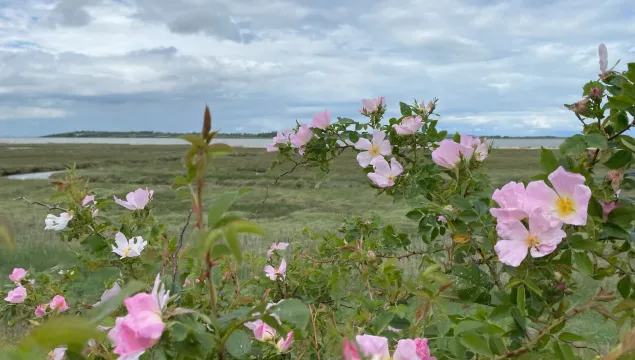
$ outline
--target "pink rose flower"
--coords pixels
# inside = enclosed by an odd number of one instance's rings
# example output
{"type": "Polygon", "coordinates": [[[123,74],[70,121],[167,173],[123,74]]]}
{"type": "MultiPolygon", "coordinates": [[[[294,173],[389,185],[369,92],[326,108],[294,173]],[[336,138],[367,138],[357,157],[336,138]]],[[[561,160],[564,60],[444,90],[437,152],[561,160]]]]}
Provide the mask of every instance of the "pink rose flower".
{"type": "Polygon", "coordinates": [[[267,145],[266,148],[268,152],[274,152],[279,151],[279,147],[275,145],[280,144],[285,144],[289,142],[289,135],[290,131],[287,132],[283,133],[278,132],[276,136],[276,137],[273,138],[273,142],[272,143],[267,145]]]}
{"type": "Polygon", "coordinates": [[[356,341],[362,354],[367,357],[372,358],[376,357],[380,359],[384,359],[389,360],[390,356],[387,338],[378,336],[368,335],[356,335],[356,341]]]}
{"type": "Polygon", "coordinates": [[[423,125],[423,121],[420,115],[415,117],[410,116],[403,118],[400,124],[394,124],[393,127],[398,135],[407,135],[416,133],[423,125]]]}
{"type": "Polygon", "coordinates": [[[316,113],[312,119],[311,127],[314,128],[322,129],[326,129],[330,124],[330,114],[327,109],[323,112],[320,112],[316,113]]]}
{"type": "Polygon", "coordinates": [[[115,196],[114,199],[116,203],[130,210],[141,210],[145,208],[147,204],[151,201],[153,194],[153,190],[143,189],[139,188],[133,192],[128,193],[126,196],[126,201],[119,199],[115,196]]]}
{"type": "Polygon", "coordinates": [[[160,274],[156,276],[154,287],[151,294],[145,293],[140,293],[124,300],[124,303],[128,311],[128,315],[116,319],[115,327],[109,331],[108,336],[115,346],[114,353],[121,356],[119,359],[136,359],[148,349],[153,346],[158,342],[162,335],[165,325],[162,318],[162,314],[166,307],[170,292],[165,290],[163,285],[160,280],[160,274]]]}
{"type": "Polygon", "coordinates": [[[494,248],[501,262],[513,267],[518,267],[525,258],[529,250],[532,257],[536,258],[545,256],[553,252],[566,235],[560,222],[555,222],[547,215],[543,209],[537,208],[529,215],[529,231],[521,221],[517,220],[506,223],[499,223],[497,226],[497,231],[501,239],[496,244],[494,248]]]}
{"type": "Polygon", "coordinates": [[[293,331],[290,331],[285,339],[281,339],[276,343],[276,347],[280,353],[287,353],[290,349],[290,347],[293,341],[293,331]]]}
{"type": "Polygon", "coordinates": [[[362,108],[360,109],[360,113],[364,115],[369,116],[374,113],[381,111],[382,107],[384,107],[385,103],[385,99],[382,95],[382,97],[371,99],[362,99],[362,108]]]}
{"type": "Polygon", "coordinates": [[[60,347],[52,350],[47,354],[47,358],[50,360],[63,360],[67,349],[66,347],[60,347]]]}
{"type": "Polygon", "coordinates": [[[282,259],[281,264],[280,264],[278,269],[274,269],[271,265],[266,265],[264,268],[267,277],[274,281],[278,279],[279,278],[284,279],[286,275],[286,270],[287,264],[285,260],[286,259],[282,259]]]}
{"type": "Polygon", "coordinates": [[[311,129],[306,124],[302,124],[299,128],[296,133],[290,135],[290,143],[298,148],[301,148],[309,142],[313,136],[311,129]]]}
{"type": "Polygon", "coordinates": [[[85,207],[91,203],[91,202],[95,204],[96,204],[95,197],[94,195],[86,195],[84,199],[82,201],[82,206],[85,207]]]}
{"type": "Polygon", "coordinates": [[[97,306],[103,302],[108,300],[112,298],[120,293],[121,289],[120,285],[118,283],[114,283],[112,287],[109,289],[105,290],[101,297],[99,301],[92,306],[97,306]]]}
{"type": "Polygon", "coordinates": [[[344,338],[343,343],[343,359],[346,360],[360,360],[360,357],[355,344],[354,342],[347,340],[349,339],[344,338]]]}
{"type": "Polygon", "coordinates": [[[261,320],[257,320],[252,322],[246,322],[244,325],[248,328],[253,331],[254,336],[258,341],[265,342],[272,341],[275,337],[276,333],[275,329],[274,329],[261,320]]]}
{"type": "Polygon", "coordinates": [[[22,268],[14,268],[12,272],[9,276],[10,280],[17,284],[21,282],[21,280],[25,278],[27,274],[26,270],[22,268]]]}
{"type": "Polygon", "coordinates": [[[283,242],[279,242],[281,243],[276,243],[272,244],[270,248],[267,252],[267,258],[269,258],[273,255],[274,251],[278,251],[285,250],[289,245],[289,243],[283,242]]]}
{"type": "Polygon", "coordinates": [[[395,182],[395,178],[402,174],[404,170],[402,166],[397,161],[394,157],[393,159],[392,157],[390,165],[383,157],[375,161],[374,168],[374,172],[367,174],[368,178],[376,185],[381,188],[384,188],[393,186],[395,182]]]}
{"type": "Polygon", "coordinates": [[[23,303],[25,300],[27,296],[27,292],[25,288],[20,285],[13,290],[9,291],[7,296],[4,300],[14,304],[23,303]]]}
{"type": "Polygon", "coordinates": [[[430,356],[430,352],[427,343],[427,339],[422,339],[418,338],[414,340],[408,339],[403,339],[398,341],[397,347],[393,356],[392,360],[436,360],[436,358],[430,356]]]}
{"type": "Polygon", "coordinates": [[[438,215],[437,221],[444,223],[447,223],[447,218],[445,216],[441,215],[439,217],[438,215]]]}
{"type": "Polygon", "coordinates": [[[606,74],[608,67],[608,52],[606,47],[602,42],[599,46],[598,51],[599,59],[600,71],[601,75],[602,75],[606,74]]]}
{"type": "Polygon", "coordinates": [[[603,211],[603,216],[604,220],[608,220],[608,217],[610,213],[611,212],[615,209],[620,207],[620,204],[616,201],[612,201],[608,202],[604,200],[599,201],[602,207],[603,211]]]}
{"type": "Polygon", "coordinates": [[[541,207],[545,209],[549,215],[553,216],[560,220],[565,224],[578,225],[585,225],[587,221],[587,213],[588,205],[591,195],[591,191],[589,187],[585,185],[585,177],[579,174],[568,172],[561,166],[547,177],[555,189],[550,188],[544,181],[537,181],[529,183],[526,190],[527,197],[525,201],[525,207],[528,213],[536,208],[541,207]]]}
{"type": "Polygon", "coordinates": [[[56,310],[61,313],[66,311],[70,309],[67,305],[64,297],[60,295],[56,295],[51,301],[49,304],[50,308],[54,311],[56,310]]]}
{"type": "Polygon", "coordinates": [[[509,182],[500,189],[496,189],[491,198],[496,201],[501,208],[491,208],[490,213],[496,218],[499,223],[505,223],[525,219],[528,215],[525,209],[525,201],[527,196],[524,185],[523,183],[509,182]]]}
{"type": "Polygon", "coordinates": [[[34,312],[35,316],[39,318],[44,317],[46,314],[46,309],[48,305],[49,304],[42,304],[37,306],[34,312]]]}
{"type": "Polygon", "coordinates": [[[462,158],[468,160],[472,157],[474,150],[473,148],[462,145],[451,140],[441,140],[438,148],[432,152],[432,159],[436,164],[445,168],[451,169],[455,168],[462,158]]]}
{"type": "Polygon", "coordinates": [[[357,155],[357,160],[360,166],[365,168],[369,165],[374,165],[375,162],[384,157],[392,154],[392,150],[390,142],[384,138],[386,137],[386,132],[375,130],[372,138],[372,142],[367,139],[361,138],[354,145],[355,149],[364,150],[357,155]]]}

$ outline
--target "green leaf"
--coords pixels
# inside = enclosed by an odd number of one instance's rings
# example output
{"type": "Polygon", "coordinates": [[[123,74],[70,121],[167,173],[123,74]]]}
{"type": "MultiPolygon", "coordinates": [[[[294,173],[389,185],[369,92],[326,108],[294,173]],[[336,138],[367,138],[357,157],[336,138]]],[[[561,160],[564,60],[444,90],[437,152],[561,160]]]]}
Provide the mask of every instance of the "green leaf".
{"type": "Polygon", "coordinates": [[[617,288],[623,298],[628,298],[631,292],[632,286],[632,280],[630,275],[626,275],[620,279],[617,284],[617,288]]]}
{"type": "Polygon", "coordinates": [[[348,136],[350,141],[353,143],[357,143],[359,139],[359,134],[356,132],[349,132],[348,136]]]}
{"type": "Polygon", "coordinates": [[[577,134],[573,136],[566,139],[559,147],[560,152],[565,155],[575,155],[583,153],[587,147],[584,136],[580,135],[581,134],[577,134]]]}
{"type": "Polygon", "coordinates": [[[623,146],[632,151],[633,152],[635,152],[635,139],[627,135],[622,134],[619,139],[623,146]]]}
{"type": "Polygon", "coordinates": [[[276,306],[273,312],[279,316],[282,321],[287,322],[295,326],[296,328],[303,329],[307,326],[310,317],[310,313],[307,305],[298,299],[286,299],[276,306]]]}
{"type": "Polygon", "coordinates": [[[593,263],[589,257],[586,253],[578,252],[574,254],[574,261],[579,271],[588,276],[589,276],[593,275],[594,269],[593,263]]]}
{"type": "Polygon", "coordinates": [[[523,332],[526,331],[526,318],[521,314],[519,309],[515,307],[512,307],[510,312],[513,318],[518,326],[523,332]]]}
{"type": "Polygon", "coordinates": [[[635,300],[628,298],[627,298],[618,303],[612,311],[614,313],[618,313],[624,311],[635,309],[635,300]]]}
{"type": "Polygon", "coordinates": [[[598,148],[601,149],[605,149],[607,146],[607,140],[605,136],[601,134],[597,133],[590,133],[592,134],[587,134],[585,137],[585,141],[588,147],[598,148]]]}
{"type": "Polygon", "coordinates": [[[482,327],[487,325],[479,321],[469,320],[459,322],[454,329],[454,335],[456,336],[467,331],[474,330],[482,327]]]}
{"type": "Polygon", "coordinates": [[[232,333],[228,338],[225,344],[225,348],[230,355],[238,359],[242,359],[247,357],[251,350],[251,339],[245,332],[241,330],[237,330],[232,333]]]}
{"type": "Polygon", "coordinates": [[[607,108],[611,109],[622,110],[626,110],[632,107],[635,102],[635,100],[625,95],[616,95],[618,96],[613,96],[608,98],[607,108]]]}
{"type": "Polygon", "coordinates": [[[208,227],[213,228],[219,222],[223,215],[240,196],[246,192],[244,191],[232,191],[223,193],[212,205],[208,213],[208,227]]]}
{"type": "Polygon", "coordinates": [[[489,357],[494,356],[488,345],[487,341],[483,338],[474,334],[470,333],[465,333],[459,342],[471,351],[476,354],[489,357]]]}
{"type": "Polygon", "coordinates": [[[502,355],[505,351],[505,346],[502,340],[497,336],[490,336],[489,339],[489,347],[495,355],[502,355]]]}
{"type": "Polygon", "coordinates": [[[94,234],[89,236],[82,242],[93,252],[97,252],[107,247],[108,244],[106,242],[102,236],[98,234],[94,234]]]}
{"type": "Polygon", "coordinates": [[[72,316],[60,316],[62,317],[52,318],[34,329],[32,333],[20,343],[19,348],[25,350],[37,346],[46,352],[65,344],[70,349],[82,349],[89,339],[100,340],[104,338],[106,333],[98,329],[95,323],[83,318],[72,316]]]}
{"type": "Polygon", "coordinates": [[[400,107],[400,111],[403,116],[410,116],[412,115],[412,111],[411,107],[407,104],[402,102],[399,103],[400,107]]]}
{"type": "Polygon", "coordinates": [[[342,117],[337,117],[338,121],[339,124],[348,125],[354,124],[356,123],[353,119],[342,117]]]}
{"type": "Polygon", "coordinates": [[[610,169],[618,169],[624,167],[629,164],[632,158],[632,152],[619,149],[603,164],[610,169]]]}
{"type": "Polygon", "coordinates": [[[209,154],[220,155],[229,153],[233,152],[233,148],[230,146],[226,144],[220,143],[215,143],[207,146],[206,152],[209,154]]]}
{"type": "Polygon", "coordinates": [[[210,255],[213,257],[221,257],[223,256],[232,254],[232,251],[227,245],[223,244],[215,244],[212,248],[210,255]]]}
{"type": "Polygon", "coordinates": [[[612,223],[616,224],[625,229],[631,228],[630,227],[631,222],[635,220],[635,208],[629,207],[621,207],[613,210],[609,213],[608,220],[612,223]]]}
{"type": "Polygon", "coordinates": [[[582,250],[591,250],[595,249],[596,245],[596,242],[590,239],[585,239],[580,235],[578,233],[567,238],[567,240],[571,245],[572,248],[582,250]]]}
{"type": "Polygon", "coordinates": [[[242,261],[242,254],[240,242],[238,238],[236,230],[229,226],[224,229],[224,236],[228,246],[235,258],[239,265],[242,261]]]}
{"type": "Polygon", "coordinates": [[[131,281],[116,295],[98,305],[87,313],[87,316],[90,320],[92,324],[97,325],[105,318],[117,309],[122,304],[124,299],[129,297],[147,288],[147,285],[138,281],[131,281]]]}
{"type": "Polygon", "coordinates": [[[239,219],[241,220],[236,220],[228,224],[227,223],[227,227],[231,227],[236,233],[248,233],[260,235],[265,235],[265,230],[259,225],[255,222],[243,219],[239,219]]]}
{"type": "Polygon", "coordinates": [[[517,298],[517,304],[521,314],[525,314],[525,289],[524,285],[521,284],[517,289],[517,295],[516,300],[517,298]]]}
{"type": "Polygon", "coordinates": [[[580,342],[585,341],[587,340],[583,337],[579,335],[568,332],[564,332],[560,334],[559,334],[558,338],[560,341],[573,342],[580,342]]]}
{"type": "Polygon", "coordinates": [[[205,141],[204,140],[200,135],[190,134],[186,134],[179,137],[189,142],[193,145],[202,147],[206,145],[205,141]]]}
{"type": "Polygon", "coordinates": [[[391,312],[384,312],[375,318],[373,322],[374,329],[376,334],[377,334],[381,333],[392,320],[394,318],[395,314],[391,312]]]}
{"type": "Polygon", "coordinates": [[[559,167],[558,160],[552,150],[541,147],[540,156],[540,164],[543,170],[544,171],[549,174],[556,170],[559,167]]]}
{"type": "Polygon", "coordinates": [[[553,348],[556,355],[560,360],[573,360],[577,359],[572,350],[571,346],[565,343],[562,343],[554,342],[553,348]]]}
{"type": "Polygon", "coordinates": [[[543,296],[542,291],[537,284],[530,279],[527,279],[523,280],[523,282],[529,289],[540,297],[542,297],[543,296]]]}

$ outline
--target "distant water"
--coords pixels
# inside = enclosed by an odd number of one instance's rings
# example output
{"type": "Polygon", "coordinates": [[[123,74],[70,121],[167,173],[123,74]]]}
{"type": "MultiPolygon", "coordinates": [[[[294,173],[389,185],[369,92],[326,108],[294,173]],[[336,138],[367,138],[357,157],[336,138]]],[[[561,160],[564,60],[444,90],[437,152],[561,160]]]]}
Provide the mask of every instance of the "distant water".
{"type": "Polygon", "coordinates": [[[8,179],[19,180],[33,180],[38,179],[36,180],[48,179],[52,174],[59,172],[57,171],[52,171],[48,172],[40,172],[23,174],[11,175],[7,176],[8,179]]]}
{"type": "MultiPolygon", "coordinates": [[[[0,144],[107,144],[142,145],[184,145],[189,143],[184,140],[177,138],[0,138],[0,144]]],[[[518,139],[509,138],[505,139],[494,139],[494,148],[539,148],[542,146],[548,148],[556,148],[562,143],[564,139],[557,138],[539,139],[518,139]]],[[[264,148],[267,144],[271,143],[271,139],[216,139],[212,142],[217,142],[239,147],[264,148]]]]}

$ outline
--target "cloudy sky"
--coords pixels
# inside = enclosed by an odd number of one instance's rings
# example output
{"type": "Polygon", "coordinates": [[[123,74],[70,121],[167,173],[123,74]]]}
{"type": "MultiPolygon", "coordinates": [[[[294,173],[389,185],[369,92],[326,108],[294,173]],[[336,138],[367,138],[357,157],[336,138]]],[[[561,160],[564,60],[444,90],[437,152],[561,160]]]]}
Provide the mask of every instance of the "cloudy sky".
{"type": "Polygon", "coordinates": [[[198,131],[205,103],[212,109],[214,128],[227,132],[255,132],[286,129],[298,121],[309,121],[316,111],[327,108],[335,116],[355,117],[362,97],[386,96],[390,114],[395,114],[400,100],[439,98],[440,128],[476,134],[529,135],[563,135],[577,131],[579,123],[561,104],[578,100],[584,83],[598,74],[597,44],[604,41],[609,51],[609,67],[618,59],[635,62],[635,3],[631,0],[141,0],[0,0],[0,136],[33,136],[77,130],[113,130],[198,131]]]}

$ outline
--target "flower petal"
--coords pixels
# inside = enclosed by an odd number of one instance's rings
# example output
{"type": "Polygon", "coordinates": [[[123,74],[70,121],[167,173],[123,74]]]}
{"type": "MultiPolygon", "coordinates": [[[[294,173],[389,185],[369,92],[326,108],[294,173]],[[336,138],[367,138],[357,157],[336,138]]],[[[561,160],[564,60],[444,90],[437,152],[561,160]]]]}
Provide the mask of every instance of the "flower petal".
{"type": "Polygon", "coordinates": [[[527,244],[523,241],[503,240],[499,240],[495,246],[495,250],[501,262],[510,266],[514,267],[518,267],[521,263],[527,256],[528,248],[527,244]]]}
{"type": "Polygon", "coordinates": [[[548,176],[549,180],[552,184],[555,190],[558,194],[560,196],[572,197],[575,189],[577,185],[583,185],[585,182],[585,178],[580,174],[569,172],[565,170],[561,165],[553,172],[548,176]]]}

